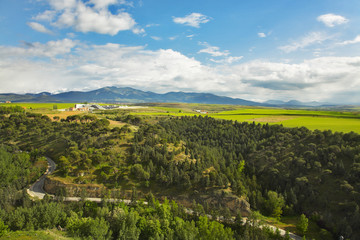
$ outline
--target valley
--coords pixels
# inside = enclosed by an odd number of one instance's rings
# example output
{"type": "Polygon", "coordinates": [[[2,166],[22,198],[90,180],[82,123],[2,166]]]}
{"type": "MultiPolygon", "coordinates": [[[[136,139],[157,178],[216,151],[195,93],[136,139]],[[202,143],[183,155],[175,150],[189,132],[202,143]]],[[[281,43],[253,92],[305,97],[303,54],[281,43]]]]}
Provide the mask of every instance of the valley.
{"type": "MultiPolygon", "coordinates": [[[[357,112],[316,111],[256,108],[229,105],[153,104],[130,109],[98,110],[90,114],[86,112],[60,112],[50,104],[31,104],[24,110],[19,103],[19,107],[0,107],[7,114],[2,115],[1,143],[30,153],[36,157],[43,155],[51,157],[57,164],[56,172],[46,177],[44,188],[47,193],[55,195],[57,199],[75,197],[79,199],[94,198],[114,198],[149,201],[149,195],[163,202],[169,199],[186,208],[194,209],[199,215],[206,214],[228,218],[239,216],[249,219],[253,217],[302,235],[296,227],[298,215],[305,213],[310,222],[309,230],[305,235],[318,239],[329,239],[336,234],[349,234],[350,225],[352,234],[356,234],[357,217],[348,218],[352,212],[358,213],[356,201],[358,195],[357,166],[360,152],[357,146],[359,135],[353,132],[345,133],[336,130],[336,124],[330,125],[333,131],[316,129],[312,131],[302,126],[300,120],[295,128],[285,127],[286,121],[299,118],[350,120],[359,121],[357,112]],[[197,113],[196,109],[205,109],[207,114],[197,113]],[[278,125],[277,119],[285,126],[278,125]],[[226,120],[228,116],[236,119],[226,120]]],[[[237,230],[230,224],[233,234],[244,234],[244,226],[237,230]]]]}

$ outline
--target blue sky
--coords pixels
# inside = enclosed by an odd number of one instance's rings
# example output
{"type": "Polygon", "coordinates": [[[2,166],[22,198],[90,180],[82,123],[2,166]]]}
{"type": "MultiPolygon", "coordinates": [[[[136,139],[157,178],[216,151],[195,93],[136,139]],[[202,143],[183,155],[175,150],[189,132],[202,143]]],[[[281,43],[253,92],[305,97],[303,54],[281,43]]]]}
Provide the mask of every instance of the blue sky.
{"type": "Polygon", "coordinates": [[[220,1],[210,0],[175,1],[165,0],[0,0],[0,92],[58,92],[72,90],[89,90],[107,86],[127,86],[160,93],[172,91],[203,92],[258,101],[274,99],[360,104],[360,0],[339,1],[329,0],[255,0],[251,1],[237,0],[220,1]]]}

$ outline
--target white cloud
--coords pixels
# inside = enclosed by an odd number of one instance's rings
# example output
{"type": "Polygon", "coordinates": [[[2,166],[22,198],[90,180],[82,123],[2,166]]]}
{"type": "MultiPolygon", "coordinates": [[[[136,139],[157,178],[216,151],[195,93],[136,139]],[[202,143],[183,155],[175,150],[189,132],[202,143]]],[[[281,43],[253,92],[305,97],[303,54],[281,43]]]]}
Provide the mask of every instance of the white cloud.
{"type": "Polygon", "coordinates": [[[318,17],[317,19],[318,21],[324,23],[326,26],[331,27],[335,27],[333,26],[344,24],[348,22],[349,20],[342,16],[329,13],[330,14],[325,14],[318,17]]]}
{"type": "Polygon", "coordinates": [[[142,34],[143,36],[146,35],[145,32],[146,31],[142,28],[138,27],[134,27],[132,30],[133,33],[136,34],[142,34]]]}
{"type": "Polygon", "coordinates": [[[311,32],[304,37],[299,40],[292,43],[288,45],[282,46],[279,47],[279,49],[287,53],[295,51],[301,49],[305,48],[311,45],[316,44],[322,43],[322,42],[331,38],[332,37],[327,35],[327,34],[320,32],[311,32]]]}
{"type": "Polygon", "coordinates": [[[276,99],[285,100],[296,99],[302,101],[310,100],[343,103],[360,103],[360,57],[326,57],[310,59],[296,64],[265,61],[254,61],[230,65],[226,63],[226,59],[233,63],[242,57],[225,56],[223,61],[214,66],[207,66],[196,60],[171,49],[148,50],[143,46],[131,47],[117,44],[95,45],[88,45],[67,39],[45,43],[28,43],[20,47],[0,46],[0,76],[1,92],[36,92],[47,91],[54,92],[60,89],[77,90],[91,89],[114,85],[128,86],[156,92],[182,91],[197,92],[208,92],[240,98],[261,100],[276,99]]]}
{"type": "Polygon", "coordinates": [[[264,38],[268,36],[264,33],[262,32],[259,32],[258,35],[260,38],[264,38]]]}
{"type": "Polygon", "coordinates": [[[150,24],[148,24],[144,27],[148,28],[151,27],[155,27],[160,26],[160,24],[156,24],[152,23],[150,24]]]}
{"type": "Polygon", "coordinates": [[[127,4],[127,2],[123,0],[92,0],[84,3],[82,0],[48,0],[52,10],[48,10],[36,16],[35,19],[48,20],[56,27],[63,28],[71,27],[76,31],[85,33],[90,32],[94,32],[102,34],[116,35],[120,31],[130,30],[137,34],[145,33],[144,29],[140,28],[129,13],[121,11],[116,14],[111,13],[108,8],[111,5],[127,4]]]}
{"type": "Polygon", "coordinates": [[[44,33],[51,34],[52,34],[52,31],[51,31],[41,24],[36,22],[28,22],[27,25],[30,26],[33,30],[44,33]]]}
{"type": "Polygon", "coordinates": [[[192,13],[184,17],[173,17],[173,20],[175,23],[182,24],[198,28],[200,27],[200,24],[209,22],[210,20],[211,19],[207,16],[200,13],[192,13]]]}
{"type": "Polygon", "coordinates": [[[65,9],[70,9],[75,8],[78,2],[78,0],[48,0],[49,4],[56,10],[61,11],[65,9]]]}
{"type": "Polygon", "coordinates": [[[44,12],[39,14],[33,18],[34,20],[41,21],[46,21],[50,22],[54,19],[56,15],[56,11],[47,10],[45,11],[44,12]]]}
{"type": "Polygon", "coordinates": [[[359,35],[355,37],[356,38],[352,40],[348,40],[338,44],[342,45],[346,45],[360,43],[360,35],[359,35]]]}
{"type": "Polygon", "coordinates": [[[75,38],[76,36],[77,35],[71,32],[70,32],[66,34],[69,38],[75,38]]]}
{"type": "Polygon", "coordinates": [[[195,34],[191,34],[186,36],[188,38],[192,38],[196,35],[195,34]]]}
{"type": "Polygon", "coordinates": [[[30,43],[25,42],[23,47],[10,47],[0,46],[0,54],[5,58],[22,58],[31,57],[29,58],[36,57],[48,57],[53,58],[62,55],[70,53],[73,48],[77,45],[77,42],[69,39],[65,39],[61,40],[55,41],[50,41],[44,44],[38,42],[30,43]]]}
{"type": "Polygon", "coordinates": [[[168,40],[172,40],[172,41],[178,38],[178,36],[173,36],[168,38],[170,39],[168,40]]]}
{"type": "Polygon", "coordinates": [[[227,57],[223,59],[218,60],[216,59],[211,59],[209,60],[216,63],[227,64],[232,64],[232,63],[240,61],[243,57],[243,56],[236,57],[230,56],[228,57],[227,57]]]}
{"type": "Polygon", "coordinates": [[[214,57],[228,56],[231,53],[228,50],[220,51],[220,48],[218,47],[209,45],[207,42],[201,42],[198,44],[205,46],[206,48],[199,50],[198,53],[205,53],[209,54],[214,57]]]}
{"type": "Polygon", "coordinates": [[[106,9],[111,5],[119,4],[119,1],[117,0],[90,0],[89,2],[93,4],[96,9],[106,9]]]}
{"type": "Polygon", "coordinates": [[[151,36],[152,39],[158,41],[162,40],[162,38],[157,36],[151,36]]]}

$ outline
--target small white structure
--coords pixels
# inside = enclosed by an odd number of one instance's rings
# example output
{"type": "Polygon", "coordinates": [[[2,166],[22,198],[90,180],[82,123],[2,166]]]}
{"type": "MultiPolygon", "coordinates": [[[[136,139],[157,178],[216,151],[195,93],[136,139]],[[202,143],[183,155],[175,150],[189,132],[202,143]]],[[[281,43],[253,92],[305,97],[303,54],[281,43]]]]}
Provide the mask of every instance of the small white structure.
{"type": "Polygon", "coordinates": [[[208,114],[208,112],[204,110],[193,110],[196,112],[202,114],[208,114]]]}

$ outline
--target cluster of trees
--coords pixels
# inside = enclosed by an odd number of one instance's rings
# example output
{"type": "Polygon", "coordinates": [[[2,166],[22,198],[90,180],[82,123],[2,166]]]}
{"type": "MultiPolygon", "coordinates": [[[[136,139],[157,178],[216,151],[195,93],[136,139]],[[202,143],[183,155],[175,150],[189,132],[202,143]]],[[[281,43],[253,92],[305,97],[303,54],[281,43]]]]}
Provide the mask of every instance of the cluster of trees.
{"type": "Polygon", "coordinates": [[[24,193],[21,191],[32,183],[36,181],[44,172],[47,166],[47,162],[45,158],[41,157],[38,157],[36,152],[29,153],[20,151],[15,147],[0,145],[0,209],[8,209],[11,205],[15,204],[20,201],[21,203],[24,193]]]}
{"type": "MultiPolygon", "coordinates": [[[[19,112],[0,114],[0,143],[10,144],[16,142],[21,149],[30,152],[29,160],[31,164],[44,152],[55,159],[59,165],[57,174],[75,176],[78,183],[87,183],[83,175],[92,174],[96,175],[95,181],[112,186],[131,179],[146,189],[153,184],[157,184],[157,189],[176,188],[178,193],[189,192],[208,192],[212,189],[222,189],[227,193],[246,198],[253,210],[257,210],[266,215],[278,218],[284,215],[299,215],[303,213],[324,228],[335,234],[354,239],[360,238],[360,214],[359,210],[360,194],[360,135],[353,133],[333,133],[329,131],[311,131],[305,128],[285,128],[279,125],[270,126],[251,123],[241,123],[198,116],[165,119],[155,124],[144,123],[140,118],[128,115],[115,116],[121,120],[133,124],[140,125],[131,142],[127,142],[130,126],[110,129],[108,120],[86,115],[82,116],[71,116],[61,121],[52,121],[45,115],[19,112]]],[[[65,217],[73,219],[73,225],[68,226],[72,233],[80,235],[81,229],[88,229],[95,224],[106,225],[107,219],[103,217],[82,215],[75,211],[77,215],[67,212],[65,217]]],[[[205,210],[226,207],[221,205],[208,206],[204,201],[205,210]]],[[[22,177],[16,188],[20,189],[28,180],[22,177]]],[[[227,215],[236,213],[236,209],[232,209],[225,211],[227,215]]],[[[183,227],[191,229],[192,223],[185,222],[183,227]]],[[[193,225],[198,228],[197,222],[201,219],[197,219],[193,225]]],[[[109,229],[115,234],[109,222],[109,229]]],[[[165,237],[169,233],[160,233],[165,237]]],[[[13,229],[13,224],[7,224],[13,229]]],[[[174,230],[175,224],[170,229],[174,230]]]]}
{"type": "MultiPolygon", "coordinates": [[[[46,152],[47,156],[52,157],[58,164],[59,174],[77,176],[89,173],[93,168],[102,164],[110,164],[116,167],[120,159],[119,153],[112,150],[112,147],[116,145],[120,140],[124,138],[124,133],[128,133],[130,129],[127,125],[120,128],[109,129],[109,121],[106,119],[97,119],[96,116],[88,115],[81,116],[77,115],[70,116],[65,119],[52,121],[50,118],[44,115],[31,113],[14,113],[8,116],[6,115],[0,115],[0,143],[4,143],[9,144],[13,142],[17,142],[19,147],[26,151],[31,151],[38,149],[39,154],[46,152]]],[[[99,176],[104,171],[98,171],[99,176]]]]}
{"type": "Polygon", "coordinates": [[[143,176],[149,176],[150,181],[156,181],[160,184],[174,185],[193,190],[201,188],[216,187],[226,188],[230,186],[233,193],[240,196],[246,196],[253,209],[258,209],[264,214],[278,218],[282,215],[300,214],[305,213],[323,227],[338,235],[354,238],[359,238],[360,215],[359,211],[360,193],[360,136],[355,133],[333,133],[329,131],[311,131],[305,128],[285,128],[279,125],[274,126],[234,122],[223,120],[217,120],[207,117],[196,116],[176,118],[159,122],[157,125],[143,125],[135,135],[132,150],[132,164],[141,164],[144,171],[137,167],[143,176]]]}
{"type": "Polygon", "coordinates": [[[68,235],[72,237],[79,237],[82,239],[135,239],[215,239],[222,239],[226,240],[237,239],[242,239],[246,240],[255,239],[290,239],[288,235],[284,237],[280,236],[280,232],[274,232],[267,227],[260,228],[255,215],[250,222],[243,224],[239,218],[235,222],[223,223],[213,221],[204,215],[190,214],[186,213],[186,209],[174,202],[166,200],[161,204],[150,195],[148,196],[149,203],[146,205],[140,202],[131,204],[130,206],[126,205],[122,202],[114,203],[109,203],[105,201],[99,204],[88,201],[82,201],[73,203],[55,202],[51,202],[47,196],[44,200],[33,202],[28,199],[15,209],[11,211],[7,211],[0,209],[0,236],[8,231],[50,229],[54,228],[65,229],[68,235]]]}
{"type": "Polygon", "coordinates": [[[7,114],[19,112],[24,112],[24,108],[23,108],[19,106],[12,106],[8,107],[4,106],[0,106],[0,114],[7,114]]]}

